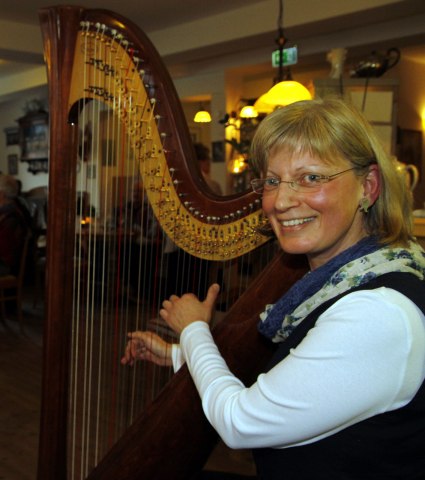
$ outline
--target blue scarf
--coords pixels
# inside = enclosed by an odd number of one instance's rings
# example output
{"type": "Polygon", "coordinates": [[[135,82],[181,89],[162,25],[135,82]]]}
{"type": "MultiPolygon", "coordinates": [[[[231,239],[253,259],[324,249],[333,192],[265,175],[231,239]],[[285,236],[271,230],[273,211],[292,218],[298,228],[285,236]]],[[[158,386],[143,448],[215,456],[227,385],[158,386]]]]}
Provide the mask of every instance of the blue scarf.
{"type": "Polygon", "coordinates": [[[305,317],[322,303],[353,287],[361,285],[380,275],[393,271],[400,271],[413,273],[420,278],[424,278],[425,272],[425,254],[419,246],[412,242],[408,249],[400,248],[390,248],[379,244],[376,237],[370,236],[364,238],[354,245],[342,252],[320,267],[308,273],[291,287],[274,305],[268,305],[262,315],[258,328],[260,333],[276,342],[283,341],[305,317]]]}

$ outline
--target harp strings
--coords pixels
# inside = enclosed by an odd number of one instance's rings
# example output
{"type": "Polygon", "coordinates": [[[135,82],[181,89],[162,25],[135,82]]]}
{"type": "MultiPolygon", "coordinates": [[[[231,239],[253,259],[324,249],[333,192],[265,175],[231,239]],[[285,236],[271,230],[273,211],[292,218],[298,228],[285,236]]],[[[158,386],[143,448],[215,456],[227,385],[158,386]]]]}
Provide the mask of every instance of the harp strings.
{"type": "MultiPolygon", "coordinates": [[[[76,227],[74,259],[72,346],[69,429],[70,478],[84,478],[165,384],[172,374],[171,369],[155,368],[150,364],[138,362],[133,369],[122,368],[119,362],[129,331],[149,329],[176,342],[175,337],[157,316],[162,300],[170,295],[193,291],[202,297],[211,281],[218,281],[223,287],[217,318],[243,293],[254,274],[252,265],[258,265],[251,250],[258,242],[251,232],[259,220],[253,213],[247,221],[227,224],[217,224],[190,219],[174,188],[176,171],[168,168],[164,158],[172,151],[167,134],[158,134],[164,122],[158,110],[156,100],[148,95],[150,74],[138,68],[140,61],[120,34],[113,32],[108,37],[100,24],[95,32],[83,25],[76,47],[74,89],[71,93],[70,106],[77,100],[80,104],[78,124],[81,134],[76,180],[76,227]],[[240,257],[242,250],[249,253],[240,257]],[[227,254],[226,247],[234,253],[227,254]]],[[[264,261],[268,261],[272,253],[265,248],[264,261]]]]}
{"type": "MultiPolygon", "coordinates": [[[[148,328],[159,333],[168,333],[157,317],[157,312],[163,295],[167,290],[163,273],[167,268],[167,255],[163,246],[165,240],[146,195],[146,185],[139,189],[145,179],[154,176],[164,183],[167,173],[163,163],[142,162],[140,158],[151,158],[153,150],[150,122],[154,120],[155,104],[146,95],[139,102],[139,108],[149,113],[148,120],[141,123],[145,138],[138,153],[134,150],[134,139],[125,119],[126,113],[133,111],[132,98],[124,94],[141,82],[128,57],[117,55],[115,45],[106,47],[103,37],[83,35],[81,49],[84,53],[84,60],[78,64],[83,67],[83,91],[105,89],[113,99],[113,103],[81,100],[79,123],[82,133],[79,151],[76,200],[77,220],[76,228],[73,321],[70,430],[72,437],[70,442],[72,478],[83,478],[129,425],[144,406],[152,400],[171,374],[145,364],[138,364],[130,373],[118,365],[128,331],[148,328]],[[125,70],[126,89],[110,75],[105,78],[104,69],[87,69],[94,62],[104,62],[112,72],[125,70]]],[[[180,261],[182,253],[178,251],[179,267],[184,263],[192,269],[190,257],[186,256],[180,261]]]]}

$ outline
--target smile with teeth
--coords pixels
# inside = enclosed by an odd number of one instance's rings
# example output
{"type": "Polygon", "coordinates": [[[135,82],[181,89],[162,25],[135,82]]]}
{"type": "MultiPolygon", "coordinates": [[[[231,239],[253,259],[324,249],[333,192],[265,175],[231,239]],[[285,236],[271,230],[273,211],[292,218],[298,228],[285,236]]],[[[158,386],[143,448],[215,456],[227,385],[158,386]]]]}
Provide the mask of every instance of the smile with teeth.
{"type": "Polygon", "coordinates": [[[287,227],[301,225],[305,223],[307,223],[313,220],[315,218],[313,217],[306,217],[308,218],[297,219],[285,220],[281,222],[282,226],[287,227]]]}

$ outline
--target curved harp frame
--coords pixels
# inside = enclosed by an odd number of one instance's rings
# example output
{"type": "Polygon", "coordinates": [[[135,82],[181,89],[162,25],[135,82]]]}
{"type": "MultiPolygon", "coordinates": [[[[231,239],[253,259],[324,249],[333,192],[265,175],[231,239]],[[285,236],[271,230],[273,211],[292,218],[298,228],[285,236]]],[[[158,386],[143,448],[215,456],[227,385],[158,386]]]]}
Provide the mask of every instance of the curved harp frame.
{"type": "MultiPolygon", "coordinates": [[[[164,230],[183,249],[201,258],[222,259],[236,257],[262,244],[266,239],[256,233],[256,228],[264,223],[258,198],[254,193],[222,198],[203,192],[204,185],[200,177],[189,172],[199,172],[180,102],[168,73],[151,43],[139,28],[124,18],[107,11],[64,6],[42,9],[40,14],[49,84],[50,130],[49,205],[47,259],[46,323],[44,337],[42,408],[38,476],[40,480],[67,479],[67,421],[72,300],[70,290],[73,274],[73,257],[76,209],[75,204],[76,169],[78,130],[72,123],[78,113],[79,100],[102,99],[121,117],[126,129],[136,132],[133,148],[140,159],[142,176],[150,202],[164,230]],[[89,89],[83,92],[74,65],[82,51],[76,45],[88,45],[87,52],[94,37],[104,38],[103,49],[117,49],[123,60],[123,72],[114,72],[113,87],[120,89],[126,99],[126,107],[114,104],[114,96],[104,83],[92,83],[89,89]],[[132,90],[136,83],[143,92],[141,97],[133,97],[132,90]],[[139,141],[142,129],[147,141],[139,141]]],[[[88,477],[94,479],[187,478],[204,464],[216,437],[203,415],[199,399],[187,369],[183,367],[161,394],[112,449],[88,477]],[[175,409],[175,397],[185,399],[185,408],[175,409]],[[189,421],[191,426],[190,433],[186,427],[189,421]],[[162,461],[166,450],[167,462],[162,461]]],[[[256,333],[254,325],[264,304],[272,302],[305,271],[304,264],[292,264],[293,259],[279,257],[258,282],[246,291],[251,303],[246,307],[242,297],[231,309],[226,319],[220,323],[214,333],[228,363],[244,381],[249,381],[267,356],[268,350],[256,333]],[[235,355],[234,342],[244,347],[235,355]]],[[[95,56],[88,63],[84,61],[89,76],[101,75],[104,80],[109,66],[97,62],[95,56]]]]}
{"type": "Polygon", "coordinates": [[[123,29],[120,21],[105,23],[97,11],[86,11],[76,38],[69,102],[70,122],[78,111],[83,100],[95,99],[102,101],[116,114],[131,140],[131,147],[134,157],[140,166],[140,175],[151,206],[163,229],[176,245],[196,257],[211,260],[224,260],[241,256],[266,242],[268,238],[258,233],[258,228],[264,224],[259,197],[252,192],[225,198],[211,194],[205,195],[201,178],[193,156],[193,146],[187,144],[189,136],[181,105],[169,76],[160,62],[154,62],[160,58],[146,37],[139,31],[136,39],[134,34],[136,27],[123,29]]]}

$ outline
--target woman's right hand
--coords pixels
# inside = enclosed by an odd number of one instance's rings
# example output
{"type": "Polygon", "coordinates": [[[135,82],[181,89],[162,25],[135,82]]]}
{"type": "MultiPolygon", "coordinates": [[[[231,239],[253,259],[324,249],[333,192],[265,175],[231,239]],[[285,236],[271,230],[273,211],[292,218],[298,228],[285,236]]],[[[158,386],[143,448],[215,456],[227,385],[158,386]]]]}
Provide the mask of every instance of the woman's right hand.
{"type": "Polygon", "coordinates": [[[172,344],[167,342],[153,332],[147,331],[137,331],[128,333],[129,340],[126,346],[124,355],[121,360],[121,364],[132,366],[136,360],[146,360],[161,366],[172,366],[171,348],[172,344]]]}

